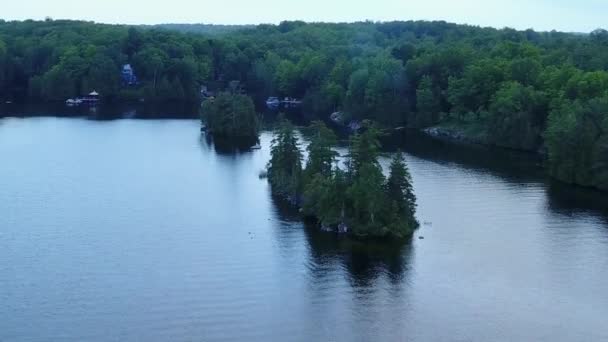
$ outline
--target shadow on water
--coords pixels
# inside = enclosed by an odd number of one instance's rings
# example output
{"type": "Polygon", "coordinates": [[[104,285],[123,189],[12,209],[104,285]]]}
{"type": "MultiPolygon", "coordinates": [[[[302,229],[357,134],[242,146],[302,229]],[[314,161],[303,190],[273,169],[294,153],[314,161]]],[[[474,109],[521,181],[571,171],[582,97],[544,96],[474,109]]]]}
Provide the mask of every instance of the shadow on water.
{"type": "Polygon", "coordinates": [[[513,181],[532,181],[545,182],[546,178],[542,164],[542,160],[537,154],[472,144],[461,144],[439,140],[415,130],[402,130],[386,136],[382,141],[384,151],[393,152],[399,149],[416,157],[444,165],[454,163],[470,169],[485,172],[489,172],[503,178],[513,181]]]}
{"type": "Polygon", "coordinates": [[[259,138],[254,138],[226,139],[218,138],[206,133],[202,133],[201,138],[201,144],[204,144],[215,151],[219,155],[225,155],[223,156],[235,155],[241,153],[251,152],[253,151],[252,147],[259,143],[259,138]]]}
{"type": "Polygon", "coordinates": [[[307,242],[310,261],[309,266],[312,277],[320,282],[341,269],[346,271],[351,285],[354,289],[362,289],[374,287],[376,282],[381,278],[387,278],[392,285],[401,285],[410,267],[410,261],[413,252],[412,239],[385,241],[362,241],[339,235],[335,233],[321,231],[316,223],[302,221],[298,212],[282,199],[272,196],[272,201],[276,208],[281,221],[297,223],[303,230],[304,236],[307,242]]]}
{"type": "Polygon", "coordinates": [[[312,116],[308,115],[300,108],[283,108],[280,110],[274,110],[268,109],[265,105],[256,107],[257,112],[261,114],[263,124],[269,124],[271,125],[275,123],[279,115],[283,115],[292,123],[297,126],[307,126],[314,119],[312,116]]]}
{"type": "Polygon", "coordinates": [[[554,211],[563,214],[569,215],[582,212],[589,212],[601,215],[608,223],[608,194],[602,191],[565,184],[557,181],[550,181],[547,188],[547,194],[549,201],[549,208],[554,211]]]}
{"type": "Polygon", "coordinates": [[[461,144],[439,140],[417,131],[411,130],[405,130],[383,137],[383,148],[388,152],[393,152],[400,149],[416,157],[442,165],[448,165],[453,163],[471,170],[491,174],[510,182],[521,183],[535,183],[542,184],[546,190],[550,210],[563,214],[591,213],[608,218],[608,193],[596,190],[563,183],[552,179],[547,175],[543,165],[542,157],[533,153],[469,144],[461,144]]]}
{"type": "MultiPolygon", "coordinates": [[[[323,266],[327,260],[336,260],[348,273],[351,284],[354,288],[363,288],[372,287],[379,278],[385,276],[394,284],[401,284],[409,267],[409,262],[412,252],[412,243],[411,239],[399,241],[390,241],[380,242],[376,241],[366,242],[354,240],[350,238],[320,231],[316,225],[307,223],[304,229],[309,246],[311,262],[315,265],[323,266]]],[[[322,273],[326,271],[324,267],[315,267],[316,277],[324,277],[322,273]]]]}

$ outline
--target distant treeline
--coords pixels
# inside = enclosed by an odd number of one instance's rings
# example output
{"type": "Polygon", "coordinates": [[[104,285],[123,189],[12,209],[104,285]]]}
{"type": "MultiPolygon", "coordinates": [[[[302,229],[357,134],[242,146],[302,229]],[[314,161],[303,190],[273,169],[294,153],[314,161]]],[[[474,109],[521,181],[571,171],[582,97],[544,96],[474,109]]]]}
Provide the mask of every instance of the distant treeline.
{"type": "Polygon", "coordinates": [[[552,32],[501,30],[438,22],[365,22],[340,24],[291,22],[225,31],[219,34],[199,29],[180,25],[160,29],[50,20],[41,22],[0,22],[0,100],[60,100],[96,89],[108,101],[144,98],[148,101],[197,101],[201,84],[212,90],[223,90],[230,81],[238,81],[258,105],[268,96],[289,96],[303,99],[305,113],[324,119],[338,109],[350,120],[370,119],[387,126],[425,127],[448,124],[484,138],[487,143],[524,150],[546,150],[549,169],[552,175],[567,182],[608,189],[608,32],[600,29],[586,35],[552,32]],[[139,79],[137,87],[121,85],[120,67],[128,63],[132,65],[139,79]]]}
{"type": "Polygon", "coordinates": [[[255,25],[233,25],[201,24],[187,24],[169,23],[164,24],[148,25],[141,25],[141,27],[155,29],[163,29],[180,32],[187,33],[203,34],[213,36],[217,36],[224,35],[228,33],[232,33],[236,31],[255,28],[255,25]]]}

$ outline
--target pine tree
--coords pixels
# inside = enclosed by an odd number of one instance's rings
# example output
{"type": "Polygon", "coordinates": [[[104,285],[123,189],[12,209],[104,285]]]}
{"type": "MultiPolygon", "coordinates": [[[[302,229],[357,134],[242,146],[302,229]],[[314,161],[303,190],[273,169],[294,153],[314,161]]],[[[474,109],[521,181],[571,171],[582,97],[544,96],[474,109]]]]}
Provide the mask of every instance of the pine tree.
{"type": "Polygon", "coordinates": [[[388,233],[386,212],[388,200],[384,187],[386,180],[379,165],[372,163],[368,163],[361,166],[359,170],[347,192],[352,207],[350,212],[350,216],[352,228],[355,233],[362,236],[384,236],[388,233]]]}
{"type": "Polygon", "coordinates": [[[337,226],[345,221],[346,211],[346,190],[348,185],[344,176],[344,172],[336,168],[332,176],[327,177],[317,173],[311,181],[306,185],[304,195],[304,212],[307,216],[316,217],[323,226],[337,226]]]}
{"type": "Polygon", "coordinates": [[[365,130],[362,134],[357,134],[351,138],[351,144],[349,156],[349,166],[348,164],[349,172],[351,177],[356,177],[363,165],[372,164],[379,167],[378,158],[380,151],[380,144],[379,139],[382,133],[375,125],[368,121],[364,121],[363,124],[365,130]]]}
{"type": "Polygon", "coordinates": [[[386,187],[388,197],[396,211],[396,217],[400,225],[406,224],[406,229],[411,231],[418,227],[418,223],[415,217],[416,207],[416,197],[414,193],[411,176],[402,153],[399,152],[394,155],[390,168],[390,172],[386,187]]]}
{"type": "Polygon", "coordinates": [[[366,236],[383,236],[387,234],[387,217],[386,213],[388,201],[385,189],[386,178],[383,174],[378,159],[380,151],[380,145],[379,138],[382,132],[369,122],[364,122],[364,132],[352,137],[349,155],[349,165],[348,174],[350,185],[347,192],[349,206],[348,211],[349,222],[355,234],[366,236]]]}
{"type": "Polygon", "coordinates": [[[286,120],[283,117],[280,121],[278,129],[276,134],[272,141],[271,155],[271,159],[268,164],[268,178],[274,193],[284,197],[296,205],[300,200],[302,168],[302,154],[298,144],[298,140],[296,136],[292,125],[286,120]]]}
{"type": "Polygon", "coordinates": [[[307,148],[308,154],[308,159],[304,173],[305,183],[313,180],[318,173],[325,177],[332,177],[332,169],[337,157],[338,153],[331,149],[337,140],[335,133],[328,128],[322,121],[314,121],[310,127],[313,131],[310,143],[307,148]]]}

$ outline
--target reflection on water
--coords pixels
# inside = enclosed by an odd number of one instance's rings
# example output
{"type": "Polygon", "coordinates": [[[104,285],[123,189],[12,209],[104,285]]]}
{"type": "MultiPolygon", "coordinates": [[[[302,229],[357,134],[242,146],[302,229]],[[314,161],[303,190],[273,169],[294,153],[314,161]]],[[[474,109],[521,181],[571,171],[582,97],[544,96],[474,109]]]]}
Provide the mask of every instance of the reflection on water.
{"type": "Polygon", "coordinates": [[[201,143],[212,148],[215,152],[219,154],[226,155],[237,156],[243,153],[252,152],[253,150],[253,146],[259,143],[259,140],[255,138],[232,138],[230,139],[213,137],[211,134],[203,133],[201,137],[201,143]]]}
{"type": "Polygon", "coordinates": [[[598,191],[553,181],[549,185],[547,190],[548,194],[550,208],[556,212],[572,214],[583,213],[594,213],[604,217],[608,223],[608,199],[606,193],[598,191]]]}
{"type": "Polygon", "coordinates": [[[269,159],[271,135],[266,132],[260,136],[261,150],[230,152],[220,151],[200,135],[198,120],[90,120],[13,115],[0,120],[0,327],[0,341],[193,341],[318,341],[596,341],[607,340],[608,294],[608,229],[605,194],[553,183],[544,176],[533,156],[473,147],[456,147],[410,134],[387,146],[404,148],[419,202],[418,219],[425,223],[411,241],[390,245],[366,245],[307,226],[271,196],[267,182],[257,177],[269,159]]]}
{"type": "Polygon", "coordinates": [[[305,222],[303,228],[297,212],[281,199],[271,196],[282,221],[289,225],[294,224],[303,230],[309,249],[310,259],[308,263],[312,278],[322,280],[327,278],[329,273],[333,272],[337,269],[347,270],[352,287],[358,288],[367,288],[372,287],[380,277],[385,277],[398,287],[404,280],[412,249],[412,241],[408,239],[404,241],[378,241],[366,242],[360,241],[332,233],[322,232],[315,223],[305,222]]]}
{"type": "Polygon", "coordinates": [[[412,155],[436,163],[444,165],[456,164],[465,166],[469,169],[485,172],[490,172],[495,175],[517,182],[534,181],[544,181],[544,175],[541,158],[534,154],[470,144],[457,144],[435,139],[423,133],[412,130],[405,130],[396,132],[385,137],[383,145],[388,151],[394,151],[399,148],[412,155]]]}
{"type": "Polygon", "coordinates": [[[383,142],[386,151],[394,151],[400,149],[413,156],[442,165],[455,165],[483,173],[488,173],[517,184],[543,184],[549,194],[548,199],[552,208],[558,211],[585,212],[591,211],[601,215],[608,215],[608,199],[605,192],[562,183],[548,178],[542,165],[542,158],[536,154],[477,145],[463,144],[456,144],[438,140],[416,131],[401,131],[386,137],[383,142]]]}
{"type": "Polygon", "coordinates": [[[200,117],[200,105],[193,103],[168,103],[164,104],[146,103],[116,104],[105,103],[97,106],[79,105],[81,106],[68,106],[60,102],[52,104],[0,104],[0,118],[5,117],[81,117],[93,120],[139,119],[194,119],[200,117]]]}

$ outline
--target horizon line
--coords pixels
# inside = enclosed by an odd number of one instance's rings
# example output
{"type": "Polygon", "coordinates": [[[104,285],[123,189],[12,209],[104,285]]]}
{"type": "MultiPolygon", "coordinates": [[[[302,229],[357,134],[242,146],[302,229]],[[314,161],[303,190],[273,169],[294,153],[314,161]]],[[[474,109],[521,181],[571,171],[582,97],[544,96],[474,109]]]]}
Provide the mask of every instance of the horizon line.
{"type": "Polygon", "coordinates": [[[438,22],[456,25],[473,27],[485,29],[492,29],[501,30],[510,29],[522,32],[530,30],[541,33],[557,32],[562,33],[588,34],[596,30],[605,30],[602,26],[588,32],[580,31],[564,31],[556,29],[546,30],[539,30],[529,27],[524,29],[511,26],[493,26],[465,23],[461,23],[439,19],[397,19],[383,20],[367,19],[348,21],[312,21],[301,19],[287,19],[276,22],[242,23],[229,23],[195,22],[187,22],[171,21],[152,23],[109,22],[101,20],[65,18],[54,18],[49,16],[41,19],[31,18],[14,19],[0,18],[0,21],[9,22],[29,22],[64,21],[82,22],[105,25],[128,26],[148,26],[171,25],[195,25],[249,27],[254,27],[262,25],[272,25],[277,26],[284,22],[303,22],[307,24],[351,24],[366,23],[379,24],[397,22],[419,22],[438,23],[438,22]]]}

